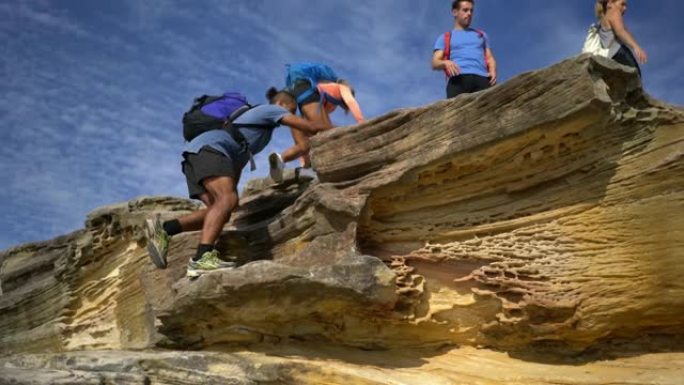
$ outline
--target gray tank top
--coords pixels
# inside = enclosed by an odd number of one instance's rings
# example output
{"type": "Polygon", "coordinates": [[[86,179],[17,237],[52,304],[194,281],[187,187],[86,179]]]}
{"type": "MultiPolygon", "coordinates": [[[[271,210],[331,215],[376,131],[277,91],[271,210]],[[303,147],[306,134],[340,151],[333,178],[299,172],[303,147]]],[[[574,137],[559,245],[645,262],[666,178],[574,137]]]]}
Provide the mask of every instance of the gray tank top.
{"type": "Polygon", "coordinates": [[[598,26],[598,31],[602,46],[609,49],[608,57],[611,58],[615,55],[620,48],[621,43],[614,33],[613,29],[605,29],[599,21],[598,26]]]}

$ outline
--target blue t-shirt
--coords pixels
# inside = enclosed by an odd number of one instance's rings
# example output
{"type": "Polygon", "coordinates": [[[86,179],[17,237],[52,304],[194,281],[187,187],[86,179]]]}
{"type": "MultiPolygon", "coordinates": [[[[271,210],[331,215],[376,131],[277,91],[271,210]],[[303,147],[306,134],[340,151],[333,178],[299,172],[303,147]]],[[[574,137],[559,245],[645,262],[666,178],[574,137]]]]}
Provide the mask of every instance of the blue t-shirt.
{"type": "MultiPolygon", "coordinates": [[[[460,69],[460,74],[472,74],[487,77],[489,76],[485,59],[485,47],[490,48],[489,41],[487,36],[484,32],[482,37],[473,29],[469,28],[464,30],[453,29],[451,33],[451,44],[450,60],[456,63],[460,69]]],[[[445,51],[445,38],[443,33],[436,40],[433,51],[440,50],[445,51]]]]}
{"type": "MultiPolygon", "coordinates": [[[[248,124],[271,125],[273,128],[241,128],[239,129],[249,144],[250,151],[253,155],[263,150],[271,140],[272,133],[274,128],[280,125],[281,119],[290,113],[280,106],[268,104],[269,105],[259,105],[247,111],[238,117],[234,122],[236,124],[248,124]]],[[[186,144],[185,152],[198,153],[203,147],[208,146],[220,152],[229,157],[242,168],[249,160],[249,154],[241,149],[241,147],[226,130],[211,130],[201,134],[186,144]]]]}

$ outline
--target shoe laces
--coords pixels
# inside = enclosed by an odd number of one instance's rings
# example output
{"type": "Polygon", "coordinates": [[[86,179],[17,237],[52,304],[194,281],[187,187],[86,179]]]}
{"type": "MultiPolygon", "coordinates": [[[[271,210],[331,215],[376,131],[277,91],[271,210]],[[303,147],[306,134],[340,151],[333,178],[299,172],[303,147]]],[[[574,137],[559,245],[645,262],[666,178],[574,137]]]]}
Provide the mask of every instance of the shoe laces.
{"type": "Polygon", "coordinates": [[[217,250],[213,250],[211,251],[205,252],[203,256],[202,257],[205,261],[210,263],[217,264],[221,261],[219,257],[219,254],[217,250]]]}

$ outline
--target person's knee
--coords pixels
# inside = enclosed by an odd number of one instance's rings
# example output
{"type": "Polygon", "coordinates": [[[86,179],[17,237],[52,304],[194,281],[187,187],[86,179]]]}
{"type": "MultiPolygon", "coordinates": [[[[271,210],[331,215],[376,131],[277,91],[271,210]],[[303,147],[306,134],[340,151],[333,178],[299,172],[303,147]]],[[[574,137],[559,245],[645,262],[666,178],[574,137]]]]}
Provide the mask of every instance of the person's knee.
{"type": "Polygon", "coordinates": [[[239,202],[238,196],[236,192],[232,191],[233,192],[228,192],[220,194],[215,198],[214,206],[223,211],[229,213],[236,208],[239,202]]]}
{"type": "Polygon", "coordinates": [[[199,196],[200,201],[202,201],[207,208],[210,208],[213,204],[213,199],[209,193],[204,193],[200,195],[199,196]]]}
{"type": "Polygon", "coordinates": [[[296,144],[297,149],[298,153],[303,154],[305,154],[309,152],[310,148],[310,144],[308,140],[307,141],[301,142],[296,144]]]}

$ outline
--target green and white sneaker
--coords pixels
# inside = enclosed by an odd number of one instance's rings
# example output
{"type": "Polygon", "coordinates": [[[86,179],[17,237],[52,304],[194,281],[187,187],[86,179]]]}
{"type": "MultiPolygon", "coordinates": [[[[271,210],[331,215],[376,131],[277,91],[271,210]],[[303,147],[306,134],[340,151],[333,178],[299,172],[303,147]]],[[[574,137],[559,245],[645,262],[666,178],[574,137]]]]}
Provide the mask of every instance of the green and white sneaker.
{"type": "Polygon", "coordinates": [[[187,277],[194,278],[199,276],[204,273],[213,271],[219,269],[231,269],[236,267],[236,262],[227,262],[219,258],[219,252],[216,250],[212,250],[204,253],[198,261],[190,260],[187,267],[187,277]]]}
{"type": "Polygon", "coordinates": [[[167,263],[166,256],[168,252],[170,237],[163,228],[159,213],[154,218],[147,219],[145,223],[145,232],[147,239],[147,249],[152,262],[159,268],[167,268],[167,263]]]}

